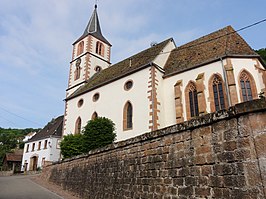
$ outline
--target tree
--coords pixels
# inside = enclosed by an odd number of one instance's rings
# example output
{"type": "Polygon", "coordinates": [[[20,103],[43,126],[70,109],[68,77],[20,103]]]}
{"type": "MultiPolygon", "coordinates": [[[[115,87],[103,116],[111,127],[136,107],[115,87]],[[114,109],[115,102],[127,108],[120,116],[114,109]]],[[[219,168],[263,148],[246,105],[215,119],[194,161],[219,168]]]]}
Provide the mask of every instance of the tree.
{"type": "Polygon", "coordinates": [[[11,148],[12,149],[16,148],[17,144],[17,140],[15,135],[11,133],[4,133],[0,131],[0,165],[1,167],[2,163],[4,157],[6,153],[11,152],[11,148]]]}
{"type": "Polygon", "coordinates": [[[105,146],[112,143],[115,139],[116,135],[114,131],[115,129],[115,125],[110,119],[102,117],[99,117],[89,121],[82,131],[82,134],[78,134],[74,135],[72,134],[65,136],[64,137],[60,145],[62,154],[64,159],[66,158],[70,158],[81,154],[89,152],[91,150],[105,146]]]}
{"type": "Polygon", "coordinates": [[[86,147],[88,151],[94,149],[102,147],[112,143],[115,140],[116,136],[115,129],[115,125],[110,119],[103,117],[99,117],[92,120],[90,120],[87,124],[83,130],[83,135],[84,133],[86,147]]]}
{"type": "Polygon", "coordinates": [[[81,134],[77,134],[75,135],[72,134],[64,136],[64,137],[60,144],[61,152],[63,156],[64,160],[66,158],[71,158],[71,157],[79,155],[83,153],[87,152],[86,147],[85,149],[84,136],[81,134]]]}
{"type": "Polygon", "coordinates": [[[266,48],[263,48],[255,51],[261,56],[265,63],[266,65],[266,48]]]}

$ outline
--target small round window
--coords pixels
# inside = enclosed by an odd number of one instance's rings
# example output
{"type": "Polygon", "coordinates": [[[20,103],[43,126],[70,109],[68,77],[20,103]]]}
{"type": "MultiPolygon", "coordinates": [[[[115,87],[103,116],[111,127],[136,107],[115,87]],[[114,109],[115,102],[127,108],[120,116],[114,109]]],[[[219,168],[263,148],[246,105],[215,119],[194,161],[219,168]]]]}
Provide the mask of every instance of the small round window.
{"type": "Polygon", "coordinates": [[[85,100],[81,99],[79,100],[77,105],[79,106],[77,107],[81,107],[83,105],[84,101],[85,100]]]}
{"type": "Polygon", "coordinates": [[[97,93],[93,95],[93,100],[94,102],[98,101],[98,100],[100,96],[100,95],[101,94],[97,93]]]}
{"type": "Polygon", "coordinates": [[[130,90],[133,86],[133,82],[134,81],[130,80],[126,82],[124,86],[125,91],[126,90],[130,90]]]}

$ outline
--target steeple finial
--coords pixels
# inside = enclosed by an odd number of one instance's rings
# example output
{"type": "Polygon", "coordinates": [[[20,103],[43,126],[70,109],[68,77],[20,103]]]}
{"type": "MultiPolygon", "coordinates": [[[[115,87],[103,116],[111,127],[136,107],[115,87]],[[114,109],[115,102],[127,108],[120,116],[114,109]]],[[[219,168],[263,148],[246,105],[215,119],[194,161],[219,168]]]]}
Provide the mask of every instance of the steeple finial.
{"type": "Polygon", "coordinates": [[[94,6],[96,10],[97,8],[98,0],[95,0],[95,6],[94,6]]]}

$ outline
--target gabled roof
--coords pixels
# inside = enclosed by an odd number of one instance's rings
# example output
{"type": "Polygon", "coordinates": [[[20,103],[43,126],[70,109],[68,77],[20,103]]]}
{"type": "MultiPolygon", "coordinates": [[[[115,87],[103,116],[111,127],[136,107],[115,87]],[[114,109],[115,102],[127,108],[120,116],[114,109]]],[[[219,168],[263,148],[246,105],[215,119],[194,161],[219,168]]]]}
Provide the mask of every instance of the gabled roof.
{"type": "Polygon", "coordinates": [[[259,57],[245,41],[230,25],[224,28],[202,37],[179,47],[173,50],[170,55],[165,66],[165,76],[169,75],[182,72],[196,67],[216,60],[223,57],[230,56],[234,56],[251,57],[249,56],[259,57]]]}
{"type": "Polygon", "coordinates": [[[12,162],[20,162],[22,161],[23,151],[24,150],[18,150],[13,153],[6,153],[4,160],[5,159],[7,160],[5,161],[12,162]]]}
{"type": "Polygon", "coordinates": [[[99,20],[97,12],[97,5],[95,5],[95,8],[91,17],[89,21],[83,34],[78,40],[74,42],[74,44],[81,40],[82,39],[89,35],[91,35],[107,44],[111,46],[111,44],[105,38],[102,34],[99,20]]]}
{"type": "Polygon", "coordinates": [[[174,39],[170,38],[143,51],[130,57],[99,72],[89,79],[85,85],[76,90],[73,94],[69,96],[66,100],[70,99],[83,93],[96,88],[103,85],[120,78],[124,77],[124,76],[141,69],[152,63],[154,60],[160,53],[169,42],[173,40],[174,39]]]}
{"type": "Polygon", "coordinates": [[[42,129],[30,139],[26,142],[30,142],[47,138],[51,136],[60,137],[62,136],[62,134],[63,120],[64,116],[60,116],[51,121],[42,129]]]}

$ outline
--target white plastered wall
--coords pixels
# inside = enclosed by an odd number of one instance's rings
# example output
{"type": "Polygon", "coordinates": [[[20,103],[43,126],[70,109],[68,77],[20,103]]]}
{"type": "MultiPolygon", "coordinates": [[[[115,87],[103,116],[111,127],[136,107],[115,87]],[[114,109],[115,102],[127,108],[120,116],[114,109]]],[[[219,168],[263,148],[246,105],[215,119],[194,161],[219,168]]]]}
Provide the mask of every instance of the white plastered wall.
{"type": "Polygon", "coordinates": [[[157,65],[163,68],[172,50],[176,47],[174,42],[173,40],[169,42],[160,53],[155,59],[153,62],[157,65]]]}
{"type": "Polygon", "coordinates": [[[196,68],[192,70],[189,70],[184,72],[164,79],[163,87],[163,97],[164,99],[162,103],[162,110],[164,110],[161,115],[161,118],[160,118],[165,125],[165,127],[176,123],[175,103],[175,99],[174,86],[178,80],[182,80],[182,88],[181,86],[182,96],[183,112],[184,119],[185,121],[187,117],[186,114],[185,93],[185,89],[190,80],[196,82],[196,79],[199,74],[204,73],[204,82],[205,88],[204,92],[206,100],[207,110],[207,112],[210,112],[210,104],[208,101],[209,96],[208,87],[209,78],[215,73],[219,73],[222,77],[224,82],[224,77],[222,67],[222,65],[220,61],[218,61],[213,63],[196,68]]]}
{"type": "Polygon", "coordinates": [[[123,140],[132,137],[134,137],[143,133],[149,131],[149,116],[150,108],[149,110],[148,90],[149,72],[149,68],[147,68],[132,74],[96,89],[75,98],[67,101],[67,116],[64,118],[66,119],[64,135],[74,133],[75,129],[75,124],[78,117],[82,117],[81,118],[83,128],[91,118],[93,113],[97,112],[98,116],[106,117],[110,119],[115,123],[117,136],[117,141],[123,140]],[[133,129],[131,130],[123,131],[123,108],[127,101],[130,101],[133,107],[133,129]],[[129,80],[133,80],[133,87],[128,91],[124,90],[124,84],[129,80]],[[95,93],[99,93],[100,97],[98,101],[93,102],[92,98],[95,93]],[[80,99],[84,100],[82,107],[78,108],[77,104],[80,99]]]}

